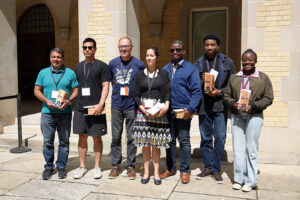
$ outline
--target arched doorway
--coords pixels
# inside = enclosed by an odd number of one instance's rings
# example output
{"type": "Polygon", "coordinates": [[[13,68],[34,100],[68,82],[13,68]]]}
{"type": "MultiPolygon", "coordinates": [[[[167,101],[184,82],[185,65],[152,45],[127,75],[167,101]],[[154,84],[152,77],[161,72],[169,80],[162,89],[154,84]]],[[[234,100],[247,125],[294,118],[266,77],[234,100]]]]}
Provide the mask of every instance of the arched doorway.
{"type": "Polygon", "coordinates": [[[18,25],[18,75],[19,91],[22,95],[22,99],[34,99],[33,90],[35,81],[38,74],[40,70],[50,65],[49,57],[49,53],[51,49],[55,46],[55,30],[53,18],[47,6],[43,4],[39,4],[32,7],[27,10],[20,19],[18,25]]]}

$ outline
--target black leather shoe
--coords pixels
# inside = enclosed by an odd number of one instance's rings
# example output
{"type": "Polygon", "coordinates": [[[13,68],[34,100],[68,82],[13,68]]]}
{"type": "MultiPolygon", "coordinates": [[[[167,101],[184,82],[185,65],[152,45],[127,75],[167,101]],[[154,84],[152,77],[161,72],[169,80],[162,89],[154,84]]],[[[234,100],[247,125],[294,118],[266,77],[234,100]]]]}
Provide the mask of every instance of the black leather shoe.
{"type": "Polygon", "coordinates": [[[156,185],[160,185],[162,183],[161,179],[158,179],[158,180],[154,178],[154,184],[156,185]]]}
{"type": "Polygon", "coordinates": [[[142,185],[143,184],[147,184],[149,182],[150,178],[150,175],[149,177],[145,179],[143,177],[141,180],[142,185]]]}

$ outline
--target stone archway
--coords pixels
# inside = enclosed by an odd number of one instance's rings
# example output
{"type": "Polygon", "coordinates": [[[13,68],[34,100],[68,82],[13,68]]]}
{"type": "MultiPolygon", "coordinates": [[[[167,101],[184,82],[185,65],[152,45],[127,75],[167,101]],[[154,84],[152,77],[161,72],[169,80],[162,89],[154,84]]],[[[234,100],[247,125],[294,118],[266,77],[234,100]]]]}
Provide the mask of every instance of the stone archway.
{"type": "Polygon", "coordinates": [[[22,95],[22,99],[30,99],[34,98],[33,91],[35,81],[38,74],[41,69],[46,67],[50,65],[49,57],[49,53],[51,49],[55,47],[55,29],[54,22],[53,18],[49,9],[46,5],[42,4],[37,5],[33,6],[26,11],[20,19],[18,25],[18,75],[19,91],[22,95]]]}

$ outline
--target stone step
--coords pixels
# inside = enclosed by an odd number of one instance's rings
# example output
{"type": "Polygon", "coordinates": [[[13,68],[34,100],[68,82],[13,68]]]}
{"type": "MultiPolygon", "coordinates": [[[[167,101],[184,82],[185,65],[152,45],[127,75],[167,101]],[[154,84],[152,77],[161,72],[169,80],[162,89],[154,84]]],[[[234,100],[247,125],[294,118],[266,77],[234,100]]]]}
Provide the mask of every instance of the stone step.
{"type": "MultiPolygon", "coordinates": [[[[22,116],[21,120],[22,122],[22,124],[31,125],[39,125],[40,123],[41,113],[35,113],[37,114],[25,115],[27,116],[22,116]]],[[[17,124],[18,120],[17,122],[17,118],[15,118],[15,124],[17,124]]]]}
{"type": "MultiPolygon", "coordinates": [[[[39,123],[38,125],[32,125],[22,124],[22,133],[25,134],[35,134],[40,135],[42,134],[41,131],[39,123]]],[[[14,125],[5,126],[3,129],[3,133],[5,134],[18,133],[18,127],[16,124],[14,125]]]]}

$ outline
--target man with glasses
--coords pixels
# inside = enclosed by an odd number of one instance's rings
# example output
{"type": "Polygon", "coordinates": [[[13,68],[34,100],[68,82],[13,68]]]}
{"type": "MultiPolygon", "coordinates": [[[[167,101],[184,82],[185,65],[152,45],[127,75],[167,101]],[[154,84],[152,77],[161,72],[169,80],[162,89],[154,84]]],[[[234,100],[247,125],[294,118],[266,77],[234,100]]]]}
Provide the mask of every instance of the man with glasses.
{"type": "Polygon", "coordinates": [[[83,53],[85,57],[85,60],[77,64],[75,68],[75,72],[79,83],[79,88],[78,97],[76,101],[74,114],[73,127],[73,132],[79,135],[78,150],[80,165],[73,178],[78,179],[84,176],[87,172],[86,165],[86,157],[88,146],[87,142],[88,136],[92,136],[94,143],[94,178],[99,179],[102,175],[100,165],[102,156],[103,144],[101,137],[107,133],[106,115],[104,113],[105,105],[105,101],[108,95],[109,89],[109,77],[107,64],[99,60],[95,59],[96,47],[96,41],[91,38],[86,38],[83,42],[83,53]]]}
{"type": "Polygon", "coordinates": [[[113,179],[119,175],[120,171],[120,167],[122,160],[122,152],[121,141],[123,129],[124,120],[125,120],[127,136],[127,162],[126,166],[128,178],[132,180],[136,178],[135,166],[136,158],[136,153],[137,149],[132,138],[132,131],[134,123],[135,115],[135,103],[134,99],[132,95],[133,89],[133,85],[135,73],[140,70],[145,68],[144,63],[135,57],[131,56],[131,52],[133,47],[131,39],[128,37],[123,37],[119,40],[118,47],[120,56],[110,61],[109,66],[109,71],[111,79],[112,87],[111,115],[112,137],[111,149],[112,167],[111,171],[108,178],[113,179]]]}
{"type": "Polygon", "coordinates": [[[43,136],[43,153],[46,163],[44,166],[45,170],[43,171],[42,178],[46,180],[50,179],[54,170],[55,165],[53,164],[54,158],[54,145],[55,133],[57,130],[59,141],[59,145],[56,163],[58,174],[58,178],[62,179],[66,177],[66,173],[65,169],[69,153],[69,139],[71,127],[72,112],[71,103],[78,95],[78,84],[75,73],[70,69],[64,66],[63,62],[64,56],[64,51],[59,48],[55,48],[50,51],[50,60],[51,64],[50,67],[44,69],[39,72],[36,82],[35,81],[34,94],[39,100],[43,102],[41,117],[41,129],[43,136]],[[59,90],[63,90],[68,93],[67,100],[62,100],[59,105],[55,103],[59,93],[59,90]]]}
{"type": "Polygon", "coordinates": [[[196,110],[199,104],[201,97],[201,90],[199,72],[195,65],[183,59],[185,53],[183,41],[176,40],[171,44],[170,53],[172,59],[170,63],[166,65],[163,69],[168,71],[171,82],[171,111],[169,119],[170,119],[170,124],[172,140],[170,143],[170,148],[166,150],[167,156],[166,160],[167,170],[159,176],[163,179],[176,174],[176,139],[177,137],[180,145],[180,172],[181,182],[186,185],[190,180],[190,159],[191,155],[190,132],[190,127],[192,115],[196,110]],[[179,116],[179,112],[183,112],[181,117],[179,116]]]}
{"type": "Polygon", "coordinates": [[[207,176],[211,175],[219,184],[223,183],[223,179],[220,173],[221,169],[221,162],[223,155],[224,147],[226,139],[227,117],[227,109],[223,97],[227,83],[231,74],[235,73],[235,66],[232,60],[228,57],[219,52],[220,44],[220,38],[215,34],[209,34],[205,36],[203,41],[206,54],[199,58],[195,63],[200,72],[201,83],[204,83],[205,79],[205,73],[211,73],[215,75],[215,80],[213,90],[210,91],[202,90],[203,93],[199,111],[199,127],[201,135],[201,139],[200,150],[201,150],[205,166],[204,170],[199,174],[195,178],[200,180],[207,176]]]}

